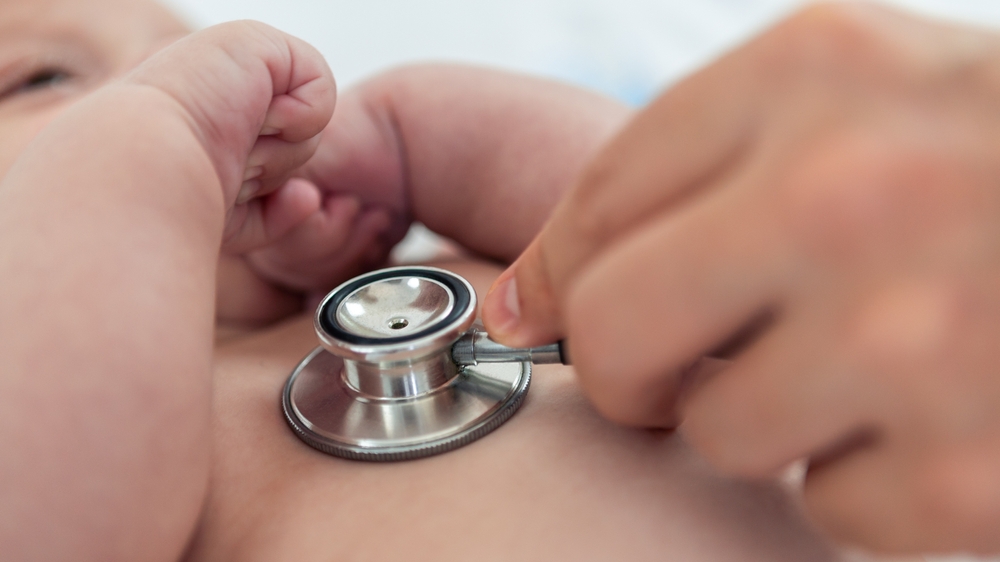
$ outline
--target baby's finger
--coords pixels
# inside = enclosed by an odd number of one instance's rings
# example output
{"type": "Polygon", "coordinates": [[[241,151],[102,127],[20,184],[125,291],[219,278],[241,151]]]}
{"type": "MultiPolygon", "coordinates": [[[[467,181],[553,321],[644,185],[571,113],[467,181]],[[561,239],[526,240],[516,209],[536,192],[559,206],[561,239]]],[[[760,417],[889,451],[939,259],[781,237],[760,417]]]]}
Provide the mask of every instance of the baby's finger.
{"type": "Polygon", "coordinates": [[[325,59],[309,44],[293,36],[284,35],[289,52],[293,53],[292,64],[278,72],[272,65],[273,97],[265,115],[261,131],[261,135],[273,135],[288,142],[300,142],[314,137],[322,132],[332,117],[336,100],[336,85],[325,59]]]}
{"type": "MultiPolygon", "coordinates": [[[[300,142],[316,136],[324,129],[327,123],[312,117],[317,114],[332,115],[335,98],[335,92],[330,81],[313,77],[286,94],[278,95],[273,99],[265,117],[261,131],[261,135],[271,135],[288,142],[300,142]]],[[[293,81],[298,77],[293,76],[293,81]]]]}
{"type": "Polygon", "coordinates": [[[326,291],[346,279],[383,262],[395,241],[385,237],[391,223],[390,214],[380,208],[361,210],[359,201],[355,197],[343,196],[332,198],[324,203],[322,211],[314,215],[275,244],[250,254],[248,258],[259,273],[281,285],[303,291],[326,291]]]}
{"type": "Polygon", "coordinates": [[[898,507],[912,507],[912,502],[901,491],[910,484],[912,470],[907,465],[911,459],[904,459],[888,450],[883,443],[882,447],[855,451],[831,464],[813,470],[806,476],[805,499],[811,513],[830,532],[839,540],[875,546],[882,550],[902,547],[896,531],[887,532],[894,522],[906,528],[913,523],[916,513],[899,512],[898,507]]]}
{"type": "Polygon", "coordinates": [[[331,248],[341,248],[350,236],[353,226],[361,211],[361,203],[355,196],[333,196],[322,202],[320,210],[289,232],[272,246],[255,251],[249,258],[256,268],[269,278],[289,286],[294,286],[283,272],[290,265],[294,266],[296,276],[301,269],[313,267],[313,263],[323,258],[329,253],[331,248]]]}
{"type": "Polygon", "coordinates": [[[126,81],[155,87],[173,98],[188,116],[212,161],[225,191],[227,205],[234,201],[244,176],[245,159],[259,134],[268,134],[290,142],[300,142],[318,134],[330,120],[335,102],[335,83],[322,55],[304,42],[258,22],[241,21],[222,24],[192,35],[168,47],[144,63],[128,77],[126,81]],[[238,92],[227,89],[223,85],[239,88],[238,92]],[[182,63],[198,59],[198,65],[182,63]]]}
{"type": "Polygon", "coordinates": [[[321,203],[321,196],[318,190],[310,181],[296,178],[288,181],[283,187],[268,196],[256,198],[234,208],[225,234],[223,248],[227,253],[242,253],[266,246],[283,237],[318,211],[321,203]]]}
{"type": "Polygon", "coordinates": [[[236,200],[237,205],[248,202],[251,198],[268,194],[283,186],[293,171],[309,160],[319,141],[319,135],[300,143],[291,143],[275,137],[259,137],[247,159],[246,170],[243,183],[236,200]]]}

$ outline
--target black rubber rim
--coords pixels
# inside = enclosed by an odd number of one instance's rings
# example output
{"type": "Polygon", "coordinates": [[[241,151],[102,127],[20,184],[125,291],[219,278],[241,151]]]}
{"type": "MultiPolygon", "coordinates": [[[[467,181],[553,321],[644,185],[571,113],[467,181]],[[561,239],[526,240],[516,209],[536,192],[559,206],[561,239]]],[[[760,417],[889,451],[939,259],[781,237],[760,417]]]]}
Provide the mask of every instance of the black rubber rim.
{"type": "Polygon", "coordinates": [[[429,335],[459,319],[470,305],[471,295],[468,289],[457,276],[442,272],[416,268],[406,268],[376,272],[357,278],[344,286],[331,298],[325,302],[319,314],[320,327],[332,338],[351,344],[360,345],[389,345],[408,342],[429,335]],[[386,338],[371,338],[350,333],[341,328],[336,319],[336,311],[341,303],[358,288],[373,282],[397,277],[418,277],[438,281],[452,291],[455,301],[452,311],[441,321],[425,329],[410,335],[386,338]]]}

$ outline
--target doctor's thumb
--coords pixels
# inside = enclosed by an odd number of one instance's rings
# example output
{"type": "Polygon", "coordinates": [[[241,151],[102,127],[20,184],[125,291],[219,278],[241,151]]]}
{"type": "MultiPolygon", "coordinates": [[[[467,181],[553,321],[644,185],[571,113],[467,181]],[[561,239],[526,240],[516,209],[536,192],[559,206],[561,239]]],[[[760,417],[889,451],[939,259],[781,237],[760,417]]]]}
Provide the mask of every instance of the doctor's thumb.
{"type": "Polygon", "coordinates": [[[482,309],[482,319],[491,338],[505,345],[516,347],[528,347],[552,343],[562,339],[563,333],[559,302],[560,297],[550,280],[550,264],[546,261],[540,238],[536,238],[525,251],[493,284],[484,299],[482,309]]]}

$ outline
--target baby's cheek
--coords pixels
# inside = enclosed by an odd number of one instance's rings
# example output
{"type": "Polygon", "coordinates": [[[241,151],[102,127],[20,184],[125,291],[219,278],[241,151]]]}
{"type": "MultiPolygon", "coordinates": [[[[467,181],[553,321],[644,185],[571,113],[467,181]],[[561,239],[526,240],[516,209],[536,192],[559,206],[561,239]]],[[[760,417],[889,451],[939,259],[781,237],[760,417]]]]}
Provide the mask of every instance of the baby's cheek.
{"type": "Polygon", "coordinates": [[[9,170],[34,138],[54,119],[71,105],[74,100],[48,106],[41,110],[36,108],[17,112],[8,111],[4,108],[0,108],[0,177],[5,176],[9,170]]]}

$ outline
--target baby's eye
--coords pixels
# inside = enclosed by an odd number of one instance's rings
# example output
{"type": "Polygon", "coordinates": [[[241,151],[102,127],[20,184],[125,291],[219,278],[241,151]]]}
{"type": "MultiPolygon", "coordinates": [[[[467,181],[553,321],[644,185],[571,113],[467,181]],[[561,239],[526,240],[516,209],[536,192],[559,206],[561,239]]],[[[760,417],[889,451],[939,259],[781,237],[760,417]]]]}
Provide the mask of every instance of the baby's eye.
{"type": "Polygon", "coordinates": [[[22,79],[15,80],[6,87],[0,94],[0,98],[5,98],[22,94],[27,94],[52,87],[60,84],[72,78],[72,74],[66,71],[56,68],[44,68],[26,74],[22,79]]]}
{"type": "Polygon", "coordinates": [[[43,88],[54,86],[70,78],[70,73],[57,69],[43,69],[30,75],[18,85],[13,88],[11,93],[21,93],[43,88]]]}

